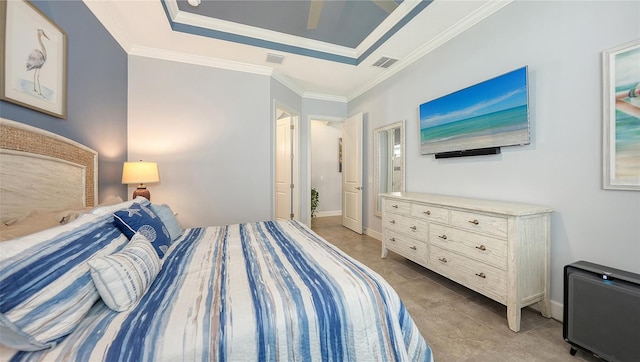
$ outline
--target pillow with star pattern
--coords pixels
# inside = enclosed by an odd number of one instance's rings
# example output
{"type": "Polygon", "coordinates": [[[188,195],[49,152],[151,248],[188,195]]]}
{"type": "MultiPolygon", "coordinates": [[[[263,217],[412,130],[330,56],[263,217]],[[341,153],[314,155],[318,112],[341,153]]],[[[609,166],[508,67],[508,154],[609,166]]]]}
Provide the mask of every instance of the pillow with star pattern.
{"type": "Polygon", "coordinates": [[[137,231],[146,237],[151,243],[158,255],[162,260],[171,242],[171,238],[168,230],[159,217],[153,211],[149,205],[133,203],[129,208],[118,211],[114,213],[114,223],[130,240],[137,231]]]}

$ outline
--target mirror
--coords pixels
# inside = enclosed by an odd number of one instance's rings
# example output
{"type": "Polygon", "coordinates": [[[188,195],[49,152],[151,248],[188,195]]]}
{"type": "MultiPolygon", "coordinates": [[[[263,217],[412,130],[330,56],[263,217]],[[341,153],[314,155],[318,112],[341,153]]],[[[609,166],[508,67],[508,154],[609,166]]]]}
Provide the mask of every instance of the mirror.
{"type": "Polygon", "coordinates": [[[405,141],[404,124],[404,120],[374,130],[374,195],[375,203],[374,214],[378,216],[382,216],[382,202],[379,194],[391,192],[405,192],[405,141]]]}

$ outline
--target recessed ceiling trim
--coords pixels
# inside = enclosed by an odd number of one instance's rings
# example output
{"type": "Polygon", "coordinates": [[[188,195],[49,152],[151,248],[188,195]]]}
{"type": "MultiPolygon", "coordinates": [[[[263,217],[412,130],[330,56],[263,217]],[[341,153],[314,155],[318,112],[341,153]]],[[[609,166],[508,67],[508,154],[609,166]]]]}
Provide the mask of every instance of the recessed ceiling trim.
{"type": "MultiPolygon", "coordinates": [[[[331,53],[342,56],[353,58],[357,58],[357,53],[354,49],[338,45],[328,43],[312,39],[304,38],[271,30],[232,22],[225,20],[212,18],[196,14],[178,10],[177,14],[172,18],[173,22],[205,29],[214,30],[223,33],[234,34],[248,38],[260,39],[276,43],[294,45],[292,46],[302,47],[317,51],[331,53]]],[[[175,3],[175,0],[173,0],[168,3],[175,3]]]]}
{"type": "Polygon", "coordinates": [[[498,11],[512,2],[514,0],[502,0],[500,1],[489,1],[473,12],[451,26],[430,41],[423,45],[407,56],[397,62],[394,67],[383,72],[349,94],[346,98],[350,101],[361,95],[405,68],[468,29],[498,11]]]}
{"type": "Polygon", "coordinates": [[[202,36],[253,46],[312,57],[352,65],[357,65],[357,59],[351,57],[343,56],[323,51],[319,51],[303,47],[295,46],[267,40],[206,28],[193,25],[185,24],[173,21],[171,14],[167,6],[170,2],[175,4],[175,0],[160,0],[163,6],[172,30],[202,36]]]}
{"type": "Polygon", "coordinates": [[[383,27],[372,32],[376,35],[370,35],[355,49],[349,48],[311,39],[308,39],[264,29],[234,23],[218,19],[212,19],[196,14],[180,11],[177,4],[177,0],[160,0],[164,9],[172,30],[182,32],[274,50],[352,65],[358,65],[382,45],[386,41],[421,11],[434,1],[426,0],[415,1],[405,0],[383,23],[383,27]],[[397,10],[399,14],[392,17],[397,10]]]}
{"type": "MultiPolygon", "coordinates": [[[[377,28],[373,31],[355,48],[356,52],[356,57],[359,57],[373,47],[377,48],[376,44],[378,40],[388,33],[401,21],[403,26],[409,21],[421,10],[434,0],[423,1],[421,0],[405,0],[400,4],[398,5],[396,9],[387,16],[377,28]],[[417,7],[421,8],[409,18],[405,18],[417,7]]],[[[401,25],[398,29],[402,27],[401,25]]]]}
{"type": "Polygon", "coordinates": [[[433,2],[433,0],[426,1],[422,1],[416,6],[411,9],[408,14],[407,14],[389,30],[385,34],[378,38],[376,42],[358,57],[358,64],[362,62],[366,59],[392,36],[405,25],[410,21],[418,14],[433,2]]]}

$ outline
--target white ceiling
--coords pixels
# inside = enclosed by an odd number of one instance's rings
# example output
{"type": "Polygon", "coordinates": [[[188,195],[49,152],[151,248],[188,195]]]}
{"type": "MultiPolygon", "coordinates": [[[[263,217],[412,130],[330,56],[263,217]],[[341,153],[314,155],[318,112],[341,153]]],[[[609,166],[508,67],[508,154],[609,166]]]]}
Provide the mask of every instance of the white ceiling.
{"type": "Polygon", "coordinates": [[[302,97],[343,101],[351,100],[508,4],[513,0],[435,0],[411,19],[380,45],[372,46],[421,1],[405,0],[357,47],[351,48],[240,24],[202,16],[179,10],[177,0],[116,0],[82,0],[128,54],[163,59],[273,76],[302,97]],[[214,33],[237,34],[244,38],[263,39],[271,43],[291,45],[355,59],[360,57],[358,66],[285,51],[281,49],[264,47],[172,30],[172,23],[175,28],[182,27],[201,29],[203,34],[214,33]],[[371,65],[383,56],[400,59],[386,70],[371,65]],[[268,63],[266,59],[269,53],[283,55],[285,60],[280,64],[268,63]],[[365,53],[368,49],[373,50],[369,55],[365,53]]]}

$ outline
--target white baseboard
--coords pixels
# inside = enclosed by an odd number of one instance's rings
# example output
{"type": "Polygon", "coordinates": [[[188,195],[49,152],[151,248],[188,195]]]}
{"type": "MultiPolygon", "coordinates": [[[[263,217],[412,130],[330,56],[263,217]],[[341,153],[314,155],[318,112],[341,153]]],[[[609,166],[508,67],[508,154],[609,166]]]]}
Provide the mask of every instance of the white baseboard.
{"type": "Polygon", "coordinates": [[[341,210],[338,210],[334,211],[319,211],[316,213],[316,217],[323,217],[336,216],[340,216],[342,215],[342,211],[341,210]]]}
{"type": "Polygon", "coordinates": [[[364,228],[363,233],[371,237],[380,241],[382,240],[382,234],[379,232],[378,231],[366,228],[364,228]]]}
{"type": "MultiPolygon", "coordinates": [[[[550,303],[551,314],[551,318],[560,322],[563,322],[563,317],[564,311],[563,304],[560,303],[553,300],[551,300],[550,303]]],[[[529,307],[537,311],[539,311],[538,306],[537,308],[537,303],[535,303],[529,306],[529,307]]]]}
{"type": "Polygon", "coordinates": [[[556,320],[563,322],[564,308],[562,303],[551,300],[551,317],[556,320]]]}

